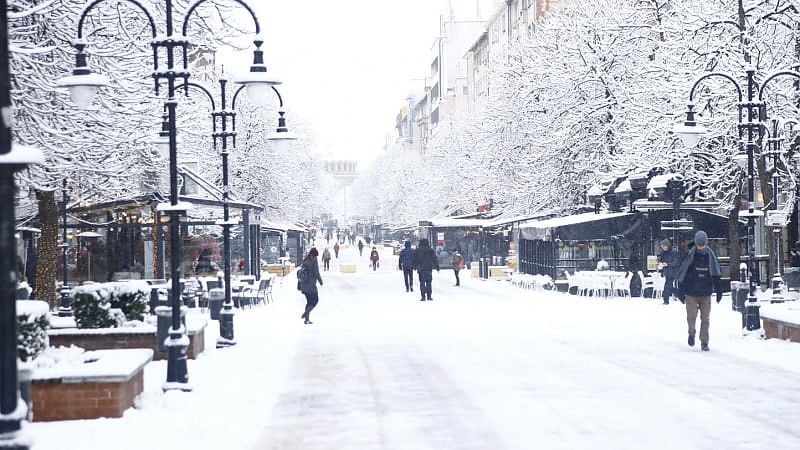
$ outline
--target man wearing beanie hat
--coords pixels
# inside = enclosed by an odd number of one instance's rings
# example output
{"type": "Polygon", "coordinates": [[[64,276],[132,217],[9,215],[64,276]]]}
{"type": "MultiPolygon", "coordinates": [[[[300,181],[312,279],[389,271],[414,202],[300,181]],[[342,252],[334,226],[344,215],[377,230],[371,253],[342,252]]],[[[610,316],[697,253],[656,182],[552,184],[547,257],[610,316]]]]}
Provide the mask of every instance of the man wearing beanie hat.
{"type": "Polygon", "coordinates": [[[717,257],[708,245],[708,236],[702,229],[695,234],[694,245],[681,263],[676,276],[676,281],[678,288],[678,298],[686,305],[688,329],[688,346],[694,346],[695,340],[695,328],[698,309],[701,317],[700,335],[701,350],[708,351],[711,298],[711,293],[716,292],[716,302],[720,303],[722,296],[721,271],[717,257]]]}
{"type": "Polygon", "coordinates": [[[669,239],[664,239],[661,243],[661,249],[662,251],[658,259],[658,266],[665,278],[664,288],[662,294],[664,305],[668,305],[670,297],[675,293],[675,289],[674,284],[680,262],[680,257],[677,250],[673,249],[669,239]]]}

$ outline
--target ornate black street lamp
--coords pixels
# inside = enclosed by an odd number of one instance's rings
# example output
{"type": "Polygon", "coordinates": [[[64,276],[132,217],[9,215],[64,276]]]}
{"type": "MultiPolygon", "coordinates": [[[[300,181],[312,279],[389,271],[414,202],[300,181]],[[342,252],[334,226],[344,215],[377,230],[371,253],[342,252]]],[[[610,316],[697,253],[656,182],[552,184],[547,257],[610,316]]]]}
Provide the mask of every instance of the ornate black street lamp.
{"type": "Polygon", "coordinates": [[[12,145],[11,126],[13,115],[10,91],[7,9],[4,4],[0,13],[0,81],[3,85],[0,89],[0,111],[2,119],[2,125],[0,133],[0,447],[15,450],[27,450],[29,446],[26,437],[22,436],[22,420],[27,416],[27,406],[21,398],[18,385],[16,299],[17,248],[15,238],[15,173],[26,168],[29,164],[38,164],[44,162],[42,153],[38,149],[12,145]]]}
{"type": "Polygon", "coordinates": [[[65,177],[62,184],[62,200],[61,204],[62,222],[62,241],[59,246],[62,252],[62,287],[60,293],[60,307],[58,313],[59,316],[71,316],[72,314],[70,298],[68,294],[69,289],[68,286],[69,270],[68,266],[69,260],[69,250],[70,246],[68,241],[67,218],[67,207],[69,199],[67,188],[68,181],[65,177]]]}
{"type": "Polygon", "coordinates": [[[772,129],[767,140],[767,152],[772,161],[771,173],[772,195],[772,207],[767,216],[767,223],[773,228],[773,234],[775,253],[773,262],[774,268],[774,273],[770,283],[772,291],[771,301],[778,302],[784,300],[784,288],[785,284],[780,270],[781,240],[782,229],[786,224],[788,220],[787,213],[779,208],[781,175],[780,177],[780,166],[788,167],[783,158],[781,147],[782,138],[780,129],[781,121],[777,119],[772,119],[772,129]]]}
{"type": "Polygon", "coordinates": [[[763,129],[761,114],[765,109],[763,98],[765,87],[777,77],[787,75],[800,79],[800,73],[792,71],[779,71],[770,75],[759,85],[755,80],[755,67],[747,67],[746,102],[743,95],[741,87],[732,76],[721,72],[708,73],[698,78],[691,89],[685,124],[675,127],[674,132],[680,136],[687,147],[694,147],[705,132],[705,128],[696,124],[694,105],[694,93],[701,82],[712,77],[720,77],[732,83],[737,91],[739,120],[738,126],[740,151],[733,158],[740,167],[746,170],[748,208],[747,212],[740,212],[740,216],[747,217],[747,238],[748,260],[747,264],[749,284],[748,300],[744,312],[744,321],[747,331],[760,330],[760,318],[759,305],[756,293],[757,285],[755,271],[755,218],[763,215],[762,211],[755,209],[755,179],[756,175],[755,156],[756,142],[762,137],[763,129]]]}
{"type": "MultiPolygon", "coordinates": [[[[123,0],[138,7],[146,16],[149,22],[152,35],[154,88],[158,96],[163,80],[167,85],[167,98],[164,103],[167,114],[167,131],[169,146],[170,202],[166,205],[159,205],[158,210],[170,217],[169,224],[171,235],[170,245],[172,309],[171,326],[166,344],[168,352],[167,380],[163,386],[164,390],[178,389],[191,390],[188,380],[187,357],[188,338],[182,323],[180,268],[181,240],[179,236],[181,215],[185,215],[190,205],[179,201],[176,118],[177,101],[176,96],[176,81],[182,80],[185,86],[184,92],[188,94],[188,82],[190,75],[188,64],[188,54],[189,40],[187,36],[188,19],[198,6],[210,0],[198,0],[189,7],[182,21],[182,34],[175,34],[173,27],[173,0],[164,0],[166,33],[159,35],[153,16],[148,9],[136,0],[123,0]],[[159,67],[160,56],[166,56],[167,68],[159,67]],[[180,66],[176,67],[178,61],[183,61],[180,66]]],[[[83,27],[86,17],[93,8],[106,0],[93,0],[84,8],[77,25],[77,39],[72,43],[78,52],[73,75],[59,80],[58,86],[69,88],[73,101],[80,106],[89,105],[97,88],[109,85],[105,76],[91,73],[88,67],[85,50],[87,43],[83,38],[83,27]]],[[[266,89],[281,82],[267,74],[263,59],[263,52],[260,48],[263,41],[260,35],[260,26],[254,11],[243,0],[232,0],[244,7],[251,15],[255,25],[254,56],[250,72],[237,78],[237,82],[244,84],[249,88],[251,101],[258,103],[266,89]]]]}
{"type": "MultiPolygon", "coordinates": [[[[224,308],[220,315],[220,336],[217,341],[217,348],[235,345],[233,319],[233,307],[231,287],[231,270],[230,227],[239,223],[230,219],[229,202],[229,161],[228,141],[230,137],[234,149],[236,145],[236,100],[239,94],[245,86],[238,87],[234,93],[228,110],[227,103],[227,92],[226,87],[228,80],[223,73],[218,80],[220,88],[220,109],[217,109],[214,97],[209,90],[201,85],[189,82],[188,86],[203,92],[209,100],[212,108],[212,133],[214,148],[217,149],[217,140],[221,139],[223,219],[215,223],[223,227],[223,241],[224,291],[225,295],[224,308]],[[232,119],[229,130],[228,126],[228,118],[232,119]]],[[[275,141],[279,146],[288,141],[297,139],[296,134],[288,130],[285,122],[282,97],[277,89],[272,85],[272,90],[277,94],[279,101],[279,124],[277,129],[266,138],[275,141]]]]}

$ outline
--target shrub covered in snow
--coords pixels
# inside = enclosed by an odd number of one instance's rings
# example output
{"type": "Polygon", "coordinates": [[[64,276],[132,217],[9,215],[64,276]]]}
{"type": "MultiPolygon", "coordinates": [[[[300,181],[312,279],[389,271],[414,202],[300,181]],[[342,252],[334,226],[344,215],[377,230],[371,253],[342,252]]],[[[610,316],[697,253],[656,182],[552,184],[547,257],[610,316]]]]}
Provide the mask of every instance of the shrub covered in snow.
{"type": "Polygon", "coordinates": [[[39,356],[48,346],[48,336],[46,331],[49,327],[50,323],[49,316],[49,307],[47,303],[43,301],[29,300],[21,300],[17,302],[18,358],[24,362],[31,361],[39,356]]]}
{"type": "Polygon", "coordinates": [[[111,283],[101,283],[78,286],[69,293],[72,299],[73,314],[78,328],[105,328],[122,326],[126,320],[134,320],[141,321],[148,306],[148,300],[150,288],[146,282],[115,282],[111,283]]]}
{"type": "Polygon", "coordinates": [[[142,281],[130,281],[126,282],[109,283],[112,289],[111,300],[111,307],[120,309],[128,321],[133,320],[142,321],[144,318],[144,314],[148,309],[148,304],[150,292],[150,285],[142,281]]]}

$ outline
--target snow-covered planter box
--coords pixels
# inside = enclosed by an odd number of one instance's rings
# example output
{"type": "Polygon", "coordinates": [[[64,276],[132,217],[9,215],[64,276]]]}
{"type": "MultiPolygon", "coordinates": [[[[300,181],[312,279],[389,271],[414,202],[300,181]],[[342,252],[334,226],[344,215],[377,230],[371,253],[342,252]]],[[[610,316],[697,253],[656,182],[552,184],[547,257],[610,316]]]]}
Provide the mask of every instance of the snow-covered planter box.
{"type": "Polygon", "coordinates": [[[16,300],[18,340],[18,356],[21,362],[25,362],[33,360],[47,348],[48,344],[48,339],[47,330],[50,324],[49,306],[45,301],[29,300],[16,300]]]}
{"type": "Polygon", "coordinates": [[[143,320],[145,311],[147,311],[150,292],[150,287],[145,281],[129,281],[125,282],[100,283],[90,284],[75,287],[70,292],[74,317],[78,328],[105,328],[121,326],[126,320],[143,320]]]}
{"type": "Polygon", "coordinates": [[[36,360],[31,382],[31,398],[34,421],[46,421],[92,419],[104,417],[116,418],[122,416],[125,410],[133,406],[136,396],[142,393],[144,384],[143,369],[152,360],[153,350],[142,349],[105,350],[86,352],[79,348],[71,348],[49,349],[36,360]]]}
{"type": "Polygon", "coordinates": [[[760,307],[760,315],[763,324],[763,328],[766,338],[772,338],[792,341],[800,343],[800,305],[795,302],[785,302],[787,303],[765,304],[760,307]]]}
{"type": "MultiPolygon", "coordinates": [[[[61,328],[47,330],[51,347],[66,347],[75,346],[87,350],[147,348],[153,351],[155,360],[167,359],[167,352],[158,352],[157,339],[157,327],[153,324],[138,322],[130,322],[129,326],[95,329],[61,328]]],[[[186,328],[190,344],[187,350],[188,359],[194,359],[204,351],[204,330],[207,325],[206,317],[189,315],[186,320],[186,328]]]]}

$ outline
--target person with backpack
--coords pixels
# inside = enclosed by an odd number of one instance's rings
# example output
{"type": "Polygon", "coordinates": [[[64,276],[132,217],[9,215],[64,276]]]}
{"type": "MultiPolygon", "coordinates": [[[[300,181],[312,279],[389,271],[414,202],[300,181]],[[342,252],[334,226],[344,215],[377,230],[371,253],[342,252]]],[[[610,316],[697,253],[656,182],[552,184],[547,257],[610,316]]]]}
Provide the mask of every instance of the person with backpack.
{"type": "Polygon", "coordinates": [[[451,264],[455,274],[456,283],[455,286],[460,286],[460,282],[459,273],[463,263],[463,258],[456,248],[451,258],[451,264]]]}
{"type": "Polygon", "coordinates": [[[403,271],[406,292],[413,292],[413,273],[414,251],[411,247],[411,242],[407,240],[404,244],[404,248],[399,252],[399,269],[403,271]]]}
{"type": "Polygon", "coordinates": [[[377,270],[377,268],[379,265],[379,254],[376,248],[376,247],[373,246],[370,255],[370,259],[373,270],[373,271],[377,270]]]}
{"type": "Polygon", "coordinates": [[[304,320],[304,324],[312,324],[310,317],[310,313],[317,305],[319,298],[316,284],[323,285],[323,281],[320,274],[317,258],[318,252],[316,248],[311,248],[308,254],[297,271],[298,283],[298,289],[306,296],[306,306],[304,312],[301,316],[304,320]]]}
{"type": "Polygon", "coordinates": [[[698,309],[701,317],[700,333],[701,351],[708,351],[711,298],[711,293],[716,292],[716,302],[720,303],[722,296],[721,269],[718,259],[708,244],[708,238],[706,233],[700,229],[695,235],[694,244],[682,261],[676,275],[676,281],[678,288],[678,299],[686,305],[688,329],[688,346],[694,346],[695,342],[696,322],[698,309]]]}
{"type": "Polygon", "coordinates": [[[438,259],[434,251],[430,246],[428,239],[420,239],[418,246],[414,253],[414,257],[413,268],[417,271],[419,280],[421,297],[420,301],[425,301],[427,295],[427,300],[432,300],[432,273],[433,269],[439,270],[439,266],[438,259]]]}
{"type": "Polygon", "coordinates": [[[323,252],[322,256],[323,266],[323,271],[329,271],[331,256],[329,249],[326,247],[323,252]]]}

